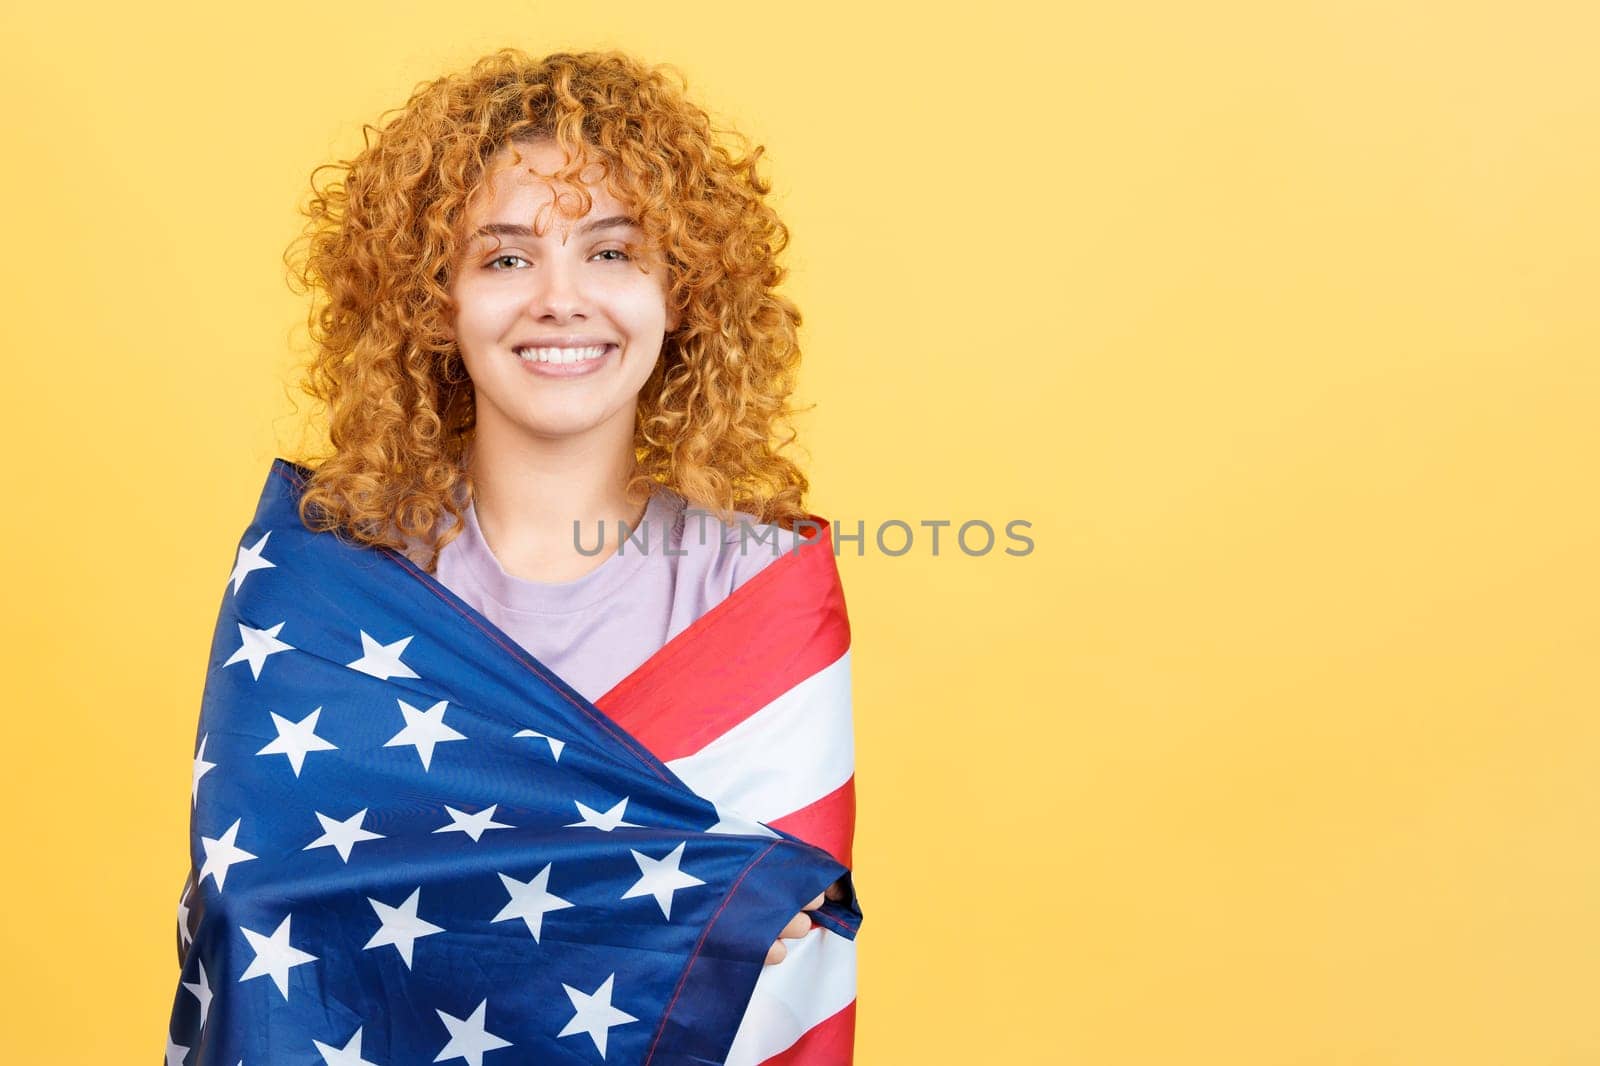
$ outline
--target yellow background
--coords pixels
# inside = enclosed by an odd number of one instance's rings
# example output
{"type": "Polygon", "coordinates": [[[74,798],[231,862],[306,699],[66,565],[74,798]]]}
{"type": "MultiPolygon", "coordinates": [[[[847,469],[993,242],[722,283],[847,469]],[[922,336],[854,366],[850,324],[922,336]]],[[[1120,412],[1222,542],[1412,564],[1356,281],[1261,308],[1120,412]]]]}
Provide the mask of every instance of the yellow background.
{"type": "Polygon", "coordinates": [[[176,983],[173,913],[185,872],[191,755],[205,657],[226,577],[271,459],[295,438],[283,384],[305,344],[280,260],[312,167],[358,149],[361,129],[426,80],[493,48],[621,47],[685,70],[695,98],[766,146],[778,203],[794,232],[789,292],[803,307],[812,509],[846,521],[1031,520],[1032,555],[877,554],[842,559],[854,633],[862,932],[858,1062],[1292,1065],[1600,1063],[1600,831],[1596,456],[1600,153],[1600,14],[1588,3],[1205,3],[1050,5],[337,3],[266,5],[6,4],[3,15],[6,375],[5,854],[0,922],[8,1062],[155,1063],[176,983]]]}

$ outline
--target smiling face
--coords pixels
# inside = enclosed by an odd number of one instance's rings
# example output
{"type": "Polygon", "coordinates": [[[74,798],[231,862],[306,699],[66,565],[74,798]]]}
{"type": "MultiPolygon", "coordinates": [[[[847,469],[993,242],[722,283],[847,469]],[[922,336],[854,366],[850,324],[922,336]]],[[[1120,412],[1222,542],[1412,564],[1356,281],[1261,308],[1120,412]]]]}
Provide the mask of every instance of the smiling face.
{"type": "MultiPolygon", "coordinates": [[[[575,220],[555,213],[556,191],[547,178],[565,162],[561,148],[551,140],[518,145],[523,161],[500,171],[469,203],[464,226],[466,241],[449,289],[456,307],[452,325],[475,395],[479,439],[626,439],[631,445],[638,395],[659,358],[666,333],[675,327],[666,307],[666,270],[659,257],[639,247],[644,234],[629,221],[629,210],[601,185],[583,183],[593,202],[585,215],[575,220]]],[[[576,204],[571,189],[562,196],[562,207],[576,204]]]]}

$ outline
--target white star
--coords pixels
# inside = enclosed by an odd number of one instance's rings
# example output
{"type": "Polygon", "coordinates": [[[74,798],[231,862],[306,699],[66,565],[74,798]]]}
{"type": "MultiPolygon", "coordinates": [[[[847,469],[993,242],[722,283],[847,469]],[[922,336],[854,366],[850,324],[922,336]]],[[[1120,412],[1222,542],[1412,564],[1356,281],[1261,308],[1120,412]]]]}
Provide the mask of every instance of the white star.
{"type": "Polygon", "coordinates": [[[185,904],[192,889],[192,881],[186,881],[185,888],[177,907],[177,917],[179,925],[180,941],[183,946],[192,942],[193,937],[189,927],[189,914],[190,908],[185,904]]]}
{"type": "Polygon", "coordinates": [[[236,819],[220,838],[209,838],[202,836],[202,845],[205,852],[205,857],[199,879],[202,883],[207,876],[214,877],[219,893],[223,888],[226,876],[231,865],[258,857],[237,847],[235,841],[242,819],[236,819]]]}
{"type": "Polygon", "coordinates": [[[414,635],[410,635],[386,645],[382,644],[363,631],[359,631],[363,649],[362,656],[347,666],[385,681],[393,677],[416,678],[420,677],[401,661],[400,657],[414,635]]]}
{"type": "Polygon", "coordinates": [[[522,729],[515,733],[514,737],[529,737],[546,739],[551,749],[554,761],[558,761],[565,742],[531,729],[522,729]]]}
{"type": "Polygon", "coordinates": [[[256,570],[275,567],[275,563],[265,559],[261,554],[272,531],[268,530],[251,548],[239,547],[236,564],[229,578],[233,585],[233,593],[237,594],[246,576],[256,570]]]}
{"type": "Polygon", "coordinates": [[[216,764],[204,760],[205,749],[209,734],[205,734],[202,738],[193,762],[192,806],[197,805],[198,786],[201,779],[211,770],[215,768],[216,764]]]}
{"type": "Polygon", "coordinates": [[[165,1054],[165,1066],[182,1066],[190,1047],[178,1045],[172,1040],[169,1033],[166,1043],[165,1054]]]}
{"type": "Polygon", "coordinates": [[[582,818],[579,822],[569,823],[564,827],[592,827],[609,832],[619,827],[641,827],[636,824],[621,819],[629,799],[625,797],[606,812],[602,813],[590,808],[581,802],[574,801],[582,818]]]}
{"type": "Polygon", "coordinates": [[[198,983],[183,982],[182,987],[188,990],[199,1000],[201,1012],[201,1028],[204,1027],[213,993],[202,962],[197,962],[200,978],[198,983]]]}
{"type": "Polygon", "coordinates": [[[686,843],[681,843],[661,860],[654,859],[637,850],[629,850],[639,866],[642,876],[621,898],[626,899],[649,895],[654,896],[664,915],[669,921],[673,893],[677,890],[707,883],[702,880],[679,869],[686,843]]]}
{"type": "Polygon", "coordinates": [[[601,1057],[605,1058],[608,1032],[610,1027],[639,1020],[635,1017],[611,1006],[611,1000],[614,976],[613,972],[593,994],[586,994],[564,983],[563,986],[576,1012],[574,1016],[558,1034],[558,1038],[581,1033],[589,1033],[601,1057]]]}
{"type": "Polygon", "coordinates": [[[364,946],[365,950],[390,944],[396,946],[407,968],[411,969],[414,943],[418,938],[444,931],[441,927],[420,919],[417,914],[420,892],[420,885],[399,907],[391,907],[369,897],[368,901],[380,919],[381,927],[364,946]]]}
{"type": "Polygon", "coordinates": [[[493,816],[498,804],[494,804],[475,814],[468,814],[446,805],[445,809],[451,818],[451,824],[434,829],[433,833],[454,832],[465,832],[476,843],[484,831],[494,828],[513,828],[510,825],[493,821],[493,816]]]}
{"type": "Polygon", "coordinates": [[[439,1062],[449,1058],[463,1058],[472,1066],[482,1066],[483,1052],[511,1046],[509,1042],[485,1030],[486,999],[478,1005],[472,1014],[464,1019],[459,1019],[441,1010],[436,1012],[451,1034],[451,1038],[433,1061],[439,1062]]]}
{"type": "Polygon", "coordinates": [[[286,915],[270,937],[241,926],[240,928],[257,955],[240,978],[241,982],[262,976],[270,976],[286,1001],[288,997],[288,976],[290,968],[315,961],[318,957],[290,946],[291,915],[286,915]]]}
{"type": "Polygon", "coordinates": [[[341,822],[318,812],[314,812],[324,831],[321,836],[306,846],[302,850],[331,846],[336,848],[342,860],[347,863],[355,843],[373,839],[382,839],[384,835],[363,829],[361,824],[368,809],[364,808],[341,822]]]}
{"type": "Polygon", "coordinates": [[[707,833],[777,837],[778,833],[765,825],[731,810],[725,809],[713,802],[719,821],[707,830],[707,833]]]}
{"type": "Polygon", "coordinates": [[[239,622],[238,626],[243,644],[223,665],[228,666],[241,661],[248,661],[254,678],[258,680],[267,657],[281,651],[292,650],[292,646],[276,638],[285,623],[281,622],[269,629],[254,629],[239,622]]]}
{"type": "Polygon", "coordinates": [[[500,872],[499,876],[510,897],[509,901],[491,921],[497,922],[519,918],[524,920],[535,941],[539,942],[544,913],[574,906],[574,904],[548,892],[548,883],[552,864],[548,864],[532,879],[525,883],[500,872]]]}
{"type": "Polygon", "coordinates": [[[316,1050],[322,1055],[325,1066],[377,1066],[361,1058],[362,1032],[363,1026],[358,1028],[342,1050],[313,1039],[316,1050]]]}
{"type": "Polygon", "coordinates": [[[278,736],[257,752],[256,755],[281,754],[286,755],[297,778],[300,774],[306,754],[311,751],[336,750],[336,745],[316,735],[314,731],[322,708],[318,707],[296,724],[274,712],[269,712],[278,731],[278,736]]]}
{"type": "Polygon", "coordinates": [[[436,743],[468,738],[443,723],[448,701],[441,700],[424,712],[402,700],[397,700],[406,722],[405,727],[391,739],[385,742],[385,746],[415,745],[425,772],[430,768],[431,756],[436,743]]]}

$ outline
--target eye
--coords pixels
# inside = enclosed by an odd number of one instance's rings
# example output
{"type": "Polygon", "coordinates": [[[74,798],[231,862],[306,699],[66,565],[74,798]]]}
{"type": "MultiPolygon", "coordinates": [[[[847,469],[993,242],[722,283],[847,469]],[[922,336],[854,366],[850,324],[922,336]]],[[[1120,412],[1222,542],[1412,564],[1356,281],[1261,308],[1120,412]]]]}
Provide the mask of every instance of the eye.
{"type": "Polygon", "coordinates": [[[522,262],[527,262],[522,257],[514,254],[507,253],[502,255],[497,256],[486,264],[486,268],[492,270],[498,270],[497,264],[506,260],[518,260],[522,262]]]}
{"type": "Polygon", "coordinates": [[[613,249],[604,249],[595,254],[600,255],[613,254],[621,258],[608,260],[610,262],[617,262],[626,261],[631,258],[626,252],[621,249],[611,248],[613,249]]]}

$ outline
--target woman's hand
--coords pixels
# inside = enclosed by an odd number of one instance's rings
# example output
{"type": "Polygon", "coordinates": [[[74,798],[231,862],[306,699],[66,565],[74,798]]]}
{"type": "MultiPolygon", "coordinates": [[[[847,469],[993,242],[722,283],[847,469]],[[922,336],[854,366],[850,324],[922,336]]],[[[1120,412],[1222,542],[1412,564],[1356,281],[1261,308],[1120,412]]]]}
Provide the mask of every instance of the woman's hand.
{"type": "Polygon", "coordinates": [[[790,921],[779,934],[779,938],[769,949],[764,961],[764,965],[772,965],[782,961],[786,957],[788,949],[781,940],[803,938],[810,930],[812,923],[807,912],[821,908],[825,899],[837,901],[845,898],[843,883],[845,879],[841,878],[805,906],[800,914],[790,921]]]}

